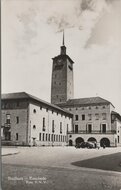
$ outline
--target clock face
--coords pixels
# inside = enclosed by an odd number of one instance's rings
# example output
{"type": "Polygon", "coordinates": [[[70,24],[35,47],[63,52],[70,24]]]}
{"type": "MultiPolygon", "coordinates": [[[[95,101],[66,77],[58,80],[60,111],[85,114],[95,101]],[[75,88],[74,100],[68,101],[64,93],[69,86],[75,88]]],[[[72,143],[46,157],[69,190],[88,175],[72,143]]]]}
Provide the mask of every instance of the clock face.
{"type": "Polygon", "coordinates": [[[63,63],[61,59],[59,59],[56,63],[54,69],[57,70],[64,68],[63,67],[63,63]]]}
{"type": "Polygon", "coordinates": [[[58,59],[58,63],[61,63],[63,61],[60,59],[58,59]]]}

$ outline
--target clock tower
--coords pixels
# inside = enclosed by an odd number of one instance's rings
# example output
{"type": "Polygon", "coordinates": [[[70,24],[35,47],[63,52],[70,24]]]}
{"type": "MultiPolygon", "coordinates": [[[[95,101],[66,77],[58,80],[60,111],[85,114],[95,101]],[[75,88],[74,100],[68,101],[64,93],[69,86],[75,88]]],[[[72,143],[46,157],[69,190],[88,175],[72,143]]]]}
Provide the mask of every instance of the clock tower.
{"type": "Polygon", "coordinates": [[[64,30],[63,32],[63,42],[61,47],[60,48],[60,55],[57,56],[53,58],[52,76],[51,85],[51,103],[54,104],[58,104],[66,102],[69,99],[73,99],[73,63],[74,63],[72,59],[66,54],[66,47],[64,43],[64,30]]]}

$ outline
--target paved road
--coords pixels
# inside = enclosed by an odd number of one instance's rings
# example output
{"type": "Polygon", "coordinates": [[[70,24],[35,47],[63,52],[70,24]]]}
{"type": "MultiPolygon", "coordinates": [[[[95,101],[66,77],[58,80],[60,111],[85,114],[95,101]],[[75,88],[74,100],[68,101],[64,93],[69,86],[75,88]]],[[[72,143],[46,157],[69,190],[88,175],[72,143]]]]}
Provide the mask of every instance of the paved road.
{"type": "Polygon", "coordinates": [[[19,153],[15,155],[7,156],[3,156],[3,190],[44,190],[69,190],[67,189],[76,190],[121,190],[121,173],[117,172],[106,171],[93,169],[83,168],[75,166],[70,163],[91,158],[99,157],[105,155],[112,155],[110,154],[121,152],[121,148],[109,148],[97,150],[93,149],[90,150],[86,149],[76,149],[73,147],[36,147],[34,148],[18,148],[19,153]],[[46,178],[44,182],[37,178],[42,178],[46,178]],[[22,179],[15,179],[15,177],[19,177],[22,179]],[[35,178],[33,181],[30,177],[35,178]]]}
{"type": "MultiPolygon", "coordinates": [[[[35,147],[31,148],[11,148],[17,150],[19,153],[15,155],[7,156],[3,157],[3,163],[6,163],[20,165],[29,165],[46,166],[57,167],[75,168],[79,168],[70,164],[73,162],[79,161],[91,158],[98,157],[104,155],[108,155],[114,153],[121,152],[121,147],[119,148],[108,148],[104,149],[102,148],[98,150],[99,149],[77,149],[74,147],[35,147]]],[[[8,152],[10,151],[8,147],[8,152]]]]}

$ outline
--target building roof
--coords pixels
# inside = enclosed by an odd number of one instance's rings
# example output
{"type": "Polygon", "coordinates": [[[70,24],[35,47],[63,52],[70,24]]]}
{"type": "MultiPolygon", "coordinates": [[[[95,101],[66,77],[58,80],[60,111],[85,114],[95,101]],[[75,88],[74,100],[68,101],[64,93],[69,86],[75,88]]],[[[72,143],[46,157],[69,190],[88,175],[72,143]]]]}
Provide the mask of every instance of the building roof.
{"type": "Polygon", "coordinates": [[[111,114],[116,116],[116,117],[120,122],[121,120],[121,115],[118,113],[114,111],[112,111],[111,114]]]}
{"type": "MultiPolygon", "coordinates": [[[[112,103],[100,97],[88,97],[90,98],[86,98],[74,99],[70,99],[65,103],[58,104],[56,105],[65,107],[70,106],[70,107],[73,106],[82,106],[97,105],[112,104],[112,103]]],[[[114,107],[113,104],[112,106],[114,107]]]]}
{"type": "Polygon", "coordinates": [[[7,100],[10,99],[8,100],[13,99],[25,99],[29,97],[29,96],[30,95],[25,92],[17,92],[15,93],[10,93],[2,94],[2,100],[7,100]]]}
{"type": "Polygon", "coordinates": [[[72,114],[69,112],[64,110],[56,105],[49,103],[36,97],[25,92],[19,92],[15,93],[12,93],[2,94],[2,100],[16,100],[27,99],[32,100],[36,102],[40,103],[45,106],[48,106],[48,108],[54,109],[56,110],[64,113],[67,114],[72,117],[72,114]]]}

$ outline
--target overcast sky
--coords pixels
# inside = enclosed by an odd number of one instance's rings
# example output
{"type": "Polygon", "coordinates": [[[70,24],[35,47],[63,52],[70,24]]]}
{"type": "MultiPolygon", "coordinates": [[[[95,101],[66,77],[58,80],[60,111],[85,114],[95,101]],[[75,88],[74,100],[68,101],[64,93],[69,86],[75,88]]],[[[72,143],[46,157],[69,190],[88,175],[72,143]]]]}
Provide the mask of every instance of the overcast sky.
{"type": "Polygon", "coordinates": [[[60,53],[60,47],[62,44],[62,30],[65,29],[65,44],[67,48],[67,53],[75,63],[74,64],[74,98],[79,98],[99,96],[112,102],[116,109],[121,115],[121,0],[4,0],[2,3],[2,93],[16,92],[25,91],[42,99],[50,102],[51,86],[52,58],[56,56],[60,53]]]}

